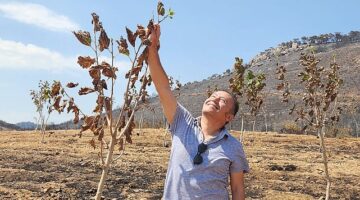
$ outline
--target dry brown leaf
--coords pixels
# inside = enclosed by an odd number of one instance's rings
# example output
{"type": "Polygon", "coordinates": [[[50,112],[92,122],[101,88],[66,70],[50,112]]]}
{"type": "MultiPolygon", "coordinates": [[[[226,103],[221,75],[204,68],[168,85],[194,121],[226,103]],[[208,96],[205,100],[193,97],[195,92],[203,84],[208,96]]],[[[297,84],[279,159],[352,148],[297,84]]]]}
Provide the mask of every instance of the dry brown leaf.
{"type": "Polygon", "coordinates": [[[104,68],[102,71],[102,74],[107,77],[109,78],[113,78],[116,79],[116,75],[114,71],[109,67],[106,67],[108,68],[104,68]]]}
{"type": "Polygon", "coordinates": [[[81,56],[79,56],[78,59],[77,63],[83,68],[88,68],[95,63],[95,59],[90,57],[90,56],[85,57],[81,56]]]}
{"type": "Polygon", "coordinates": [[[91,88],[86,87],[82,87],[79,91],[78,94],[81,95],[86,95],[90,93],[95,92],[95,90],[91,88]]]}
{"type": "Polygon", "coordinates": [[[104,29],[101,29],[101,31],[99,39],[99,49],[101,53],[104,49],[108,49],[110,42],[110,40],[107,35],[104,29]]]}
{"type": "Polygon", "coordinates": [[[73,110],[74,103],[74,99],[72,98],[71,97],[68,103],[67,113],[68,113],[72,110],[73,110]]]}
{"type": "Polygon", "coordinates": [[[79,41],[83,44],[87,46],[91,46],[91,37],[89,32],[85,31],[78,30],[80,31],[77,32],[73,31],[74,34],[79,41]]]}
{"type": "Polygon", "coordinates": [[[141,39],[145,39],[146,33],[146,31],[144,27],[140,25],[137,25],[137,29],[136,34],[139,35],[139,36],[141,39]]]}
{"type": "Polygon", "coordinates": [[[61,112],[60,107],[60,102],[62,97],[61,96],[57,96],[55,99],[55,101],[53,105],[53,106],[55,109],[56,110],[60,113],[61,112]]]}
{"type": "Polygon", "coordinates": [[[157,7],[157,11],[158,15],[164,16],[165,12],[164,4],[160,1],[159,0],[157,7]]]}
{"type": "Polygon", "coordinates": [[[95,13],[90,14],[92,15],[93,19],[92,18],[92,23],[94,27],[94,31],[100,31],[102,27],[101,22],[99,20],[99,16],[95,13]]]}
{"type": "Polygon", "coordinates": [[[74,113],[75,117],[74,115],[73,123],[76,124],[79,122],[79,110],[77,106],[73,106],[72,109],[74,113]]]}
{"type": "Polygon", "coordinates": [[[115,41],[118,43],[118,47],[119,53],[129,56],[130,53],[128,49],[128,45],[126,39],[125,39],[121,36],[120,40],[115,41]]]}
{"type": "Polygon", "coordinates": [[[125,78],[128,78],[133,75],[138,76],[138,75],[142,68],[142,66],[138,66],[136,67],[135,67],[127,72],[125,76],[125,78]]]}
{"type": "Polygon", "coordinates": [[[79,83],[76,83],[71,82],[67,83],[67,85],[68,88],[73,88],[79,85],[79,83]]]}
{"type": "Polygon", "coordinates": [[[126,27],[127,37],[130,44],[134,47],[135,47],[136,36],[137,35],[133,33],[130,29],[126,27]]]}
{"type": "Polygon", "coordinates": [[[100,115],[96,115],[98,116],[85,116],[83,126],[82,124],[81,129],[80,133],[81,133],[91,128],[91,130],[95,130],[97,126],[97,123],[100,117],[100,115]]]}
{"type": "Polygon", "coordinates": [[[92,111],[95,112],[101,112],[103,107],[104,101],[104,96],[100,95],[99,95],[97,100],[96,102],[97,104],[94,110],[92,111]]]}
{"type": "Polygon", "coordinates": [[[54,82],[52,86],[51,92],[51,96],[53,97],[59,94],[60,92],[61,86],[60,82],[54,82]]]}
{"type": "Polygon", "coordinates": [[[99,69],[96,67],[91,67],[89,70],[89,75],[95,80],[100,80],[101,76],[101,74],[100,69],[99,69]]]}
{"type": "Polygon", "coordinates": [[[106,82],[103,78],[101,81],[102,88],[106,89],[107,90],[108,89],[107,86],[106,82]]]}

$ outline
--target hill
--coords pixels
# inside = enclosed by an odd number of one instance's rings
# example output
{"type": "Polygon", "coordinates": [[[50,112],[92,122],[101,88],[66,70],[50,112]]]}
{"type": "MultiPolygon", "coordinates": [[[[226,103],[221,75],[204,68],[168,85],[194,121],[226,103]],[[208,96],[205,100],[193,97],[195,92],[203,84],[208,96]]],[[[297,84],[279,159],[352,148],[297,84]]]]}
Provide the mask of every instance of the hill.
{"type": "Polygon", "coordinates": [[[0,120],[0,131],[4,131],[15,130],[20,130],[21,128],[13,124],[8,123],[4,121],[0,120]]]}
{"type": "MultiPolygon", "coordinates": [[[[300,54],[313,50],[317,51],[316,56],[321,59],[319,65],[327,67],[335,54],[337,63],[340,65],[340,72],[344,81],[339,98],[339,104],[346,102],[349,103],[348,99],[354,99],[353,104],[358,104],[360,96],[360,42],[357,40],[353,42],[340,43],[336,42],[310,45],[293,43],[290,45],[284,46],[280,45],[275,48],[271,48],[259,54],[246,65],[250,69],[255,72],[265,73],[266,79],[266,87],[264,93],[265,98],[263,111],[259,113],[255,121],[255,131],[280,131],[289,125],[301,127],[301,124],[293,124],[292,119],[288,114],[291,105],[286,105],[280,101],[281,94],[276,90],[276,86],[279,82],[275,77],[275,70],[278,63],[284,65],[288,71],[287,75],[289,80],[296,80],[300,69],[299,62],[300,54]]],[[[229,85],[228,81],[232,75],[231,69],[221,74],[215,74],[204,80],[187,83],[178,91],[174,91],[175,94],[181,93],[177,100],[182,104],[195,116],[201,115],[201,108],[204,101],[207,97],[207,91],[209,87],[213,89],[216,87],[220,89],[227,89],[229,85]]],[[[336,134],[351,134],[356,135],[359,131],[358,122],[360,118],[360,111],[357,107],[356,110],[349,110],[342,116],[339,127],[336,134]]],[[[149,99],[149,106],[154,108],[156,114],[145,109],[143,114],[138,114],[136,119],[139,121],[141,116],[143,116],[144,122],[144,126],[156,127],[157,126],[164,127],[162,122],[164,121],[157,96],[149,99]]],[[[244,120],[244,128],[247,130],[253,130],[254,119],[249,116],[249,109],[242,103],[240,103],[240,113],[230,125],[233,130],[240,130],[242,117],[244,120]]],[[[296,81],[291,81],[291,87],[293,91],[301,92],[301,85],[296,81]]]]}
{"type": "Polygon", "coordinates": [[[36,128],[37,126],[35,123],[31,122],[21,122],[14,124],[19,127],[23,130],[32,130],[36,128]]]}

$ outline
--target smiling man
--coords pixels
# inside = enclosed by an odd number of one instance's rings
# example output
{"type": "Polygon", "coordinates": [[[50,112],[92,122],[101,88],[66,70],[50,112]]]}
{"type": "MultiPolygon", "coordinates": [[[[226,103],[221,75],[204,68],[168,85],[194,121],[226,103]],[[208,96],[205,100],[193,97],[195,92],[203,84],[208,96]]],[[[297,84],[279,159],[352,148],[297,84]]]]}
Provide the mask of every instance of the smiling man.
{"type": "Polygon", "coordinates": [[[248,172],[249,168],[241,143],[226,130],[225,125],[233,119],[238,110],[238,102],[231,94],[225,91],[218,91],[212,94],[204,103],[202,109],[202,115],[195,119],[183,106],[178,103],[170,88],[168,78],[161,64],[158,52],[158,48],[160,33],[160,25],[154,25],[154,30],[151,35],[151,45],[149,49],[148,61],[151,75],[162,105],[164,114],[170,125],[170,131],[172,135],[172,146],[164,190],[163,199],[168,200],[175,200],[179,199],[190,200],[196,199],[215,200],[230,199],[227,188],[229,185],[228,180],[230,176],[231,191],[233,200],[245,199],[244,184],[244,173],[248,172]]]}

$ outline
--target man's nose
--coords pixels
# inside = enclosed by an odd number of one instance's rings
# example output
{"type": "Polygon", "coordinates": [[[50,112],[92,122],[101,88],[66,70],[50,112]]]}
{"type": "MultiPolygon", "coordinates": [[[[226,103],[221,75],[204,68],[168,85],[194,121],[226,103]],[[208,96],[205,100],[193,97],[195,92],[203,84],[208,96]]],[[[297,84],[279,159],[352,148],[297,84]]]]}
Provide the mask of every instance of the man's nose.
{"type": "Polygon", "coordinates": [[[220,101],[220,97],[216,96],[214,99],[215,102],[219,102],[220,101]]]}

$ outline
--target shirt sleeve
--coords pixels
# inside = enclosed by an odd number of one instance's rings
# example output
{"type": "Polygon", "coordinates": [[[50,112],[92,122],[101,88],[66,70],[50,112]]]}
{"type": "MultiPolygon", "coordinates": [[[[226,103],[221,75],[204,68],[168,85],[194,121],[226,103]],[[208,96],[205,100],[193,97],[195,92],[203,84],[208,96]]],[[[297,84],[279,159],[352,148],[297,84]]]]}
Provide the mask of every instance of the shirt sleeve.
{"type": "Polygon", "coordinates": [[[177,103],[177,106],[176,111],[174,115],[173,121],[169,126],[169,130],[172,135],[176,135],[185,131],[183,130],[186,129],[194,120],[194,119],[189,111],[186,110],[181,104],[177,103]]]}
{"type": "Polygon", "coordinates": [[[248,162],[241,143],[240,142],[238,146],[237,144],[237,148],[235,148],[234,157],[230,166],[230,173],[241,172],[248,173],[249,171],[249,167],[248,162]]]}

